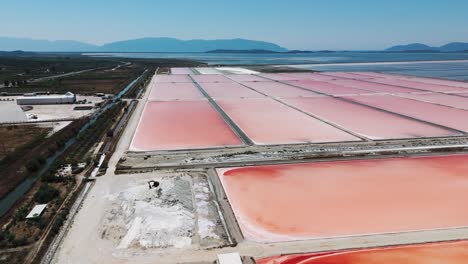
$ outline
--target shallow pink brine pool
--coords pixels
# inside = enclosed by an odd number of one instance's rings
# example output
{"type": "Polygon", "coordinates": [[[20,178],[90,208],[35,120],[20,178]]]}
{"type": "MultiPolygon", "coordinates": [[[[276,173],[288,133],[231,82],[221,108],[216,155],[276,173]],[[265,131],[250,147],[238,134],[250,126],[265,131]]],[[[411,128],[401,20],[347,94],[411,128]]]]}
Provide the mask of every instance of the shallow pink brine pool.
{"type": "Polygon", "coordinates": [[[400,116],[361,105],[331,97],[317,97],[315,98],[297,98],[281,99],[285,102],[298,108],[342,127],[367,138],[375,140],[382,139],[415,138],[418,137],[440,137],[461,135],[452,131],[400,116]]]}
{"type": "Polygon", "coordinates": [[[414,93],[421,92],[421,90],[408,88],[384,84],[372,82],[357,80],[344,79],[329,81],[330,84],[331,83],[348,87],[361,89],[366,90],[370,92],[381,93],[414,93]]]}
{"type": "Polygon", "coordinates": [[[228,168],[216,169],[245,239],[258,242],[273,242],[358,235],[464,227],[468,226],[468,212],[465,208],[468,197],[468,155],[442,156],[339,161],[228,168]]]}
{"type": "Polygon", "coordinates": [[[190,100],[205,99],[204,95],[200,91],[194,83],[155,83],[152,87],[151,92],[150,90],[149,100],[190,100]]]}
{"type": "Polygon", "coordinates": [[[229,77],[228,78],[238,82],[245,82],[262,81],[268,81],[267,79],[251,74],[230,74],[225,76],[229,77]]]}
{"type": "Polygon", "coordinates": [[[289,85],[276,82],[243,82],[244,85],[249,87],[269,96],[274,97],[283,98],[298,97],[302,97],[319,96],[321,95],[308,90],[294,87],[289,85]]]}
{"type": "Polygon", "coordinates": [[[457,241],[455,242],[445,242],[415,245],[377,248],[329,252],[309,253],[287,255],[271,257],[257,260],[256,264],[464,264],[468,262],[468,241],[457,241]]]}
{"type": "Polygon", "coordinates": [[[148,151],[201,148],[207,148],[227,146],[242,145],[241,141],[222,118],[206,100],[198,101],[159,101],[147,102],[145,108],[131,144],[130,151],[148,151]]]}
{"type": "Polygon", "coordinates": [[[373,77],[371,76],[361,75],[353,73],[347,72],[321,72],[323,73],[318,73],[318,75],[331,76],[339,78],[352,79],[361,80],[368,79],[372,79],[373,77]]]}
{"type": "Polygon", "coordinates": [[[342,95],[363,94],[367,94],[372,93],[366,90],[348,87],[343,86],[331,83],[309,80],[302,80],[300,81],[289,81],[286,83],[296,86],[304,88],[315,92],[322,93],[329,95],[342,95]]]}
{"type": "Polygon", "coordinates": [[[210,82],[233,82],[233,81],[223,75],[217,74],[207,74],[205,75],[191,75],[194,80],[199,83],[210,82]]]}
{"type": "Polygon", "coordinates": [[[183,82],[181,83],[187,83],[185,82],[191,83],[193,82],[189,75],[179,74],[181,75],[156,75],[154,79],[155,83],[168,83],[172,82],[177,83],[183,82]]]}
{"type": "Polygon", "coordinates": [[[346,96],[347,99],[357,102],[403,115],[425,121],[444,126],[466,132],[468,132],[468,111],[454,108],[446,106],[429,103],[390,95],[376,95],[372,96],[346,96]]]}
{"type": "Polygon", "coordinates": [[[373,82],[392,85],[405,87],[412,88],[429,91],[438,92],[464,91],[467,89],[465,88],[450,86],[443,85],[431,83],[426,83],[414,81],[411,81],[406,79],[400,78],[402,79],[394,79],[396,78],[386,79],[383,78],[379,79],[374,79],[373,82]]]}
{"type": "Polygon", "coordinates": [[[334,76],[332,76],[322,75],[314,73],[287,73],[288,76],[292,76],[296,77],[293,79],[298,80],[307,80],[324,81],[328,81],[338,79],[342,79],[334,76]]]}
{"type": "Polygon", "coordinates": [[[359,141],[360,139],[334,127],[269,98],[263,99],[218,100],[217,103],[251,140],[258,144],[283,144],[329,142],[359,141]]]}
{"type": "Polygon", "coordinates": [[[442,105],[449,106],[465,110],[468,110],[468,97],[465,97],[454,95],[435,93],[431,93],[429,94],[397,94],[398,96],[406,98],[418,100],[419,101],[432,103],[442,105]]]}
{"type": "Polygon", "coordinates": [[[232,82],[218,82],[216,83],[200,83],[200,85],[213,99],[234,98],[240,99],[241,98],[261,98],[265,97],[265,96],[242,85],[237,83],[232,82]]]}

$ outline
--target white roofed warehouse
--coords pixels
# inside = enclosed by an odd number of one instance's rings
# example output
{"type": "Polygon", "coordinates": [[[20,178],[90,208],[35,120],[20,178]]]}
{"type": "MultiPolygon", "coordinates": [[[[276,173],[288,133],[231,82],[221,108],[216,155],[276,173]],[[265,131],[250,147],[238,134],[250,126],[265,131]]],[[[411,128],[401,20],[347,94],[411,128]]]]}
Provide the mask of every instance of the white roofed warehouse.
{"type": "Polygon", "coordinates": [[[20,105],[37,105],[58,104],[72,104],[76,102],[76,95],[70,92],[65,93],[67,94],[59,95],[32,95],[24,96],[17,98],[17,104],[20,105]]]}

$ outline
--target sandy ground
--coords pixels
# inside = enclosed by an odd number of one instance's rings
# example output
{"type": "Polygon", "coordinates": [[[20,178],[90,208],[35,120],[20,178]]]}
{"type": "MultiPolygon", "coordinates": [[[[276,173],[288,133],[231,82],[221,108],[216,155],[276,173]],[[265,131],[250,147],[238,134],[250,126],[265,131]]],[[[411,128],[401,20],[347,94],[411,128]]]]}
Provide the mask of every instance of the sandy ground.
{"type": "Polygon", "coordinates": [[[0,97],[0,123],[3,122],[22,122],[27,121],[27,117],[25,113],[22,110],[16,103],[15,101],[10,101],[8,100],[12,98],[0,97]]]}
{"type": "Polygon", "coordinates": [[[48,137],[49,137],[53,134],[59,131],[71,123],[73,121],[64,121],[60,122],[53,122],[41,123],[37,123],[37,126],[44,127],[49,127],[53,129],[49,132],[48,137]]]}

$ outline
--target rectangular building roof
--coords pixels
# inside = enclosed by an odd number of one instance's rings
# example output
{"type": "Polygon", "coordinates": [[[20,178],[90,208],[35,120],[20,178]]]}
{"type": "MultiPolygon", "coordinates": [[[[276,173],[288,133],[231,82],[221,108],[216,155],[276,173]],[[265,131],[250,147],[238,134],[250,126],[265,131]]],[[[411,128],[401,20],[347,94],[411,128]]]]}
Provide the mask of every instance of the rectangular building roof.
{"type": "Polygon", "coordinates": [[[36,218],[40,216],[46,208],[47,206],[47,204],[39,204],[41,205],[36,205],[30,212],[26,217],[26,219],[36,218]]]}

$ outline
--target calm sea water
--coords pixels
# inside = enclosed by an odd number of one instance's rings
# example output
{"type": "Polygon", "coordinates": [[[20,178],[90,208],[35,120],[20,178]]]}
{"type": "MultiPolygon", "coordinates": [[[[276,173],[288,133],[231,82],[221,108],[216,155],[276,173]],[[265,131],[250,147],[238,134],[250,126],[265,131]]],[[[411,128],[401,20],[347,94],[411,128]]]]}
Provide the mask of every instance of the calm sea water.
{"type": "Polygon", "coordinates": [[[326,71],[373,71],[395,73],[411,75],[445,78],[457,80],[468,80],[468,52],[460,53],[398,53],[376,52],[318,52],[309,54],[220,54],[198,53],[86,53],[83,55],[105,57],[140,58],[165,58],[188,59],[205,62],[211,65],[216,65],[220,64],[229,65],[261,65],[265,64],[272,65],[291,65],[298,67],[315,70],[326,71]],[[395,62],[390,64],[383,64],[380,62],[395,62]],[[426,63],[429,61],[440,61],[436,63],[426,63]]]}
{"type": "Polygon", "coordinates": [[[84,53],[84,55],[93,56],[104,56],[128,58],[169,58],[188,59],[205,62],[211,64],[245,65],[246,64],[311,64],[334,63],[378,62],[418,61],[459,60],[468,59],[468,52],[464,53],[396,53],[374,52],[318,52],[309,54],[223,54],[201,53],[84,53]]]}
{"type": "Polygon", "coordinates": [[[324,71],[369,71],[391,73],[407,75],[442,78],[463,81],[468,81],[468,61],[445,61],[441,62],[427,62],[395,63],[349,63],[337,64],[303,65],[291,65],[292,67],[296,67],[313,70],[324,71]]]}

